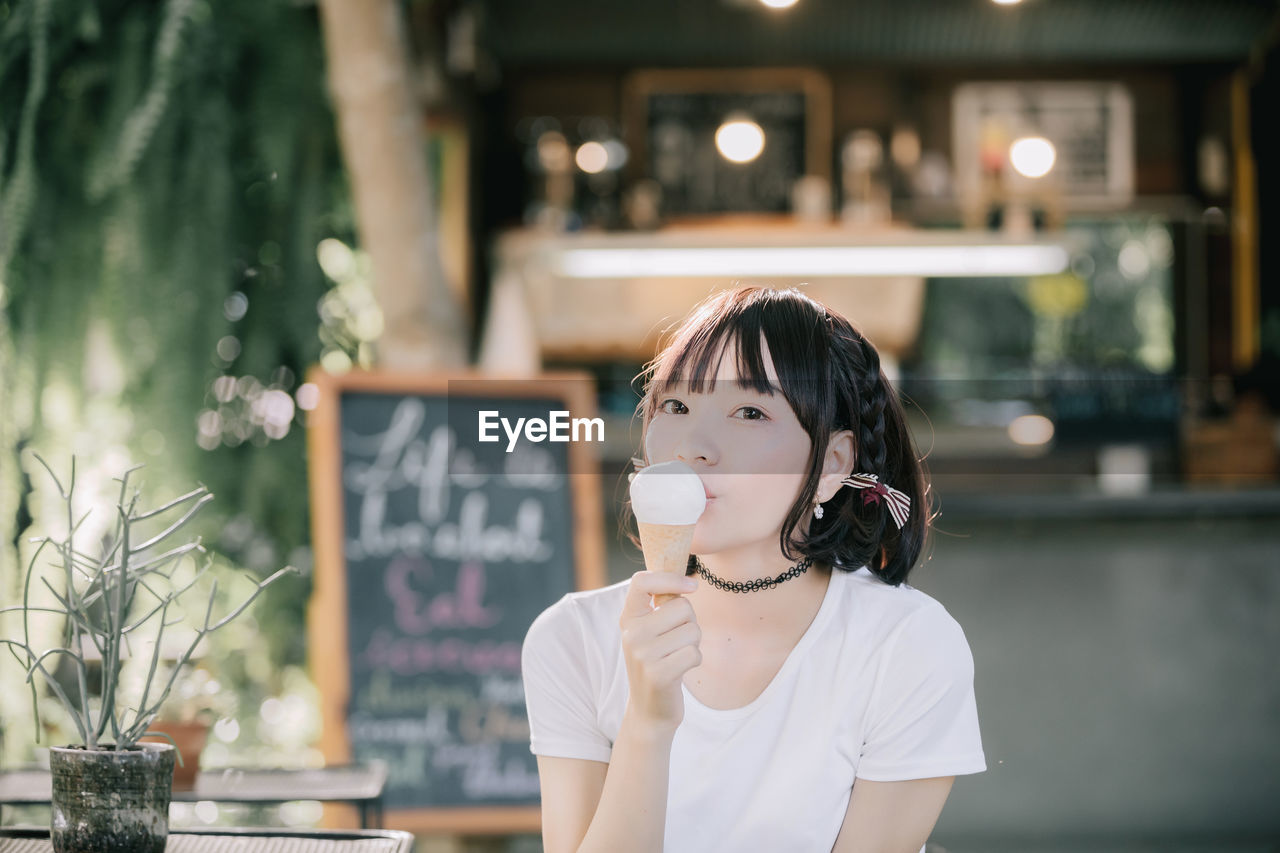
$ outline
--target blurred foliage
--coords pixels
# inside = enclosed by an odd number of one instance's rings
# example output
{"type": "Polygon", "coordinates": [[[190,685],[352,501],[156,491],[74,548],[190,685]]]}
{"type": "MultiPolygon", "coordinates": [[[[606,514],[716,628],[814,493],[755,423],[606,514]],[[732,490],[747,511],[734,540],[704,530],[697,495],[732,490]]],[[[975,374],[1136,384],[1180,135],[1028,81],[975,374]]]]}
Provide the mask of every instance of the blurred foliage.
{"type": "Polygon", "coordinates": [[[1115,217],[1104,222],[1073,221],[1065,228],[1075,249],[1068,272],[1030,278],[944,279],[930,282],[916,349],[909,368],[925,376],[972,381],[1024,376],[1036,371],[1098,375],[1107,371],[1154,376],[1167,376],[1174,367],[1173,243],[1166,223],[1149,217],[1115,217]]]}
{"type": "MultiPolygon", "coordinates": [[[[33,521],[45,530],[50,496],[31,485],[29,447],[59,466],[75,452],[86,465],[85,482],[105,488],[132,462],[145,462],[149,490],[162,497],[197,479],[217,495],[199,531],[222,559],[260,575],[289,562],[304,571],[269,588],[240,630],[209,651],[219,679],[247,695],[253,709],[285,690],[305,659],[304,608],[310,585],[303,416],[292,396],[320,353],[318,303],[328,288],[315,251],[325,237],[352,242],[354,227],[325,86],[323,48],[316,8],[282,0],[0,0],[0,604],[12,603],[28,547],[22,540],[33,521]]],[[[0,698],[1,760],[18,760],[29,747],[29,709],[0,698]]],[[[14,666],[0,666],[0,697],[24,694],[12,684],[14,666]]]]}

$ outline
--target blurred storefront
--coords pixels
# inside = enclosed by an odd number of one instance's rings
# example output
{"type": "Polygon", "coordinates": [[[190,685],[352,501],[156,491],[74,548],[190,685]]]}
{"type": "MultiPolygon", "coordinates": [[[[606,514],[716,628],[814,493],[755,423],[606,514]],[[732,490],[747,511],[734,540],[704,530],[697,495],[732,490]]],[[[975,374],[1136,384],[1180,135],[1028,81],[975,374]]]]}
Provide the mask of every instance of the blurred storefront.
{"type": "Polygon", "coordinates": [[[1252,118],[1270,85],[1263,50],[1274,3],[1058,4],[1044,0],[1010,6],[862,3],[849,10],[804,3],[776,10],[753,2],[582,11],[577,4],[465,4],[417,26],[440,46],[431,117],[439,139],[467,137],[467,151],[438,162],[446,185],[467,174],[471,193],[443,200],[456,276],[471,298],[482,362],[502,367],[570,365],[595,369],[617,416],[631,413],[624,385],[653,352],[659,332],[708,291],[739,280],[806,287],[846,311],[893,360],[902,389],[928,413],[934,472],[982,492],[984,472],[1007,469],[1053,475],[1060,486],[1088,491],[1109,471],[1136,471],[1142,488],[1199,482],[1269,483],[1277,472],[1265,425],[1277,398],[1260,365],[1277,344],[1275,297],[1262,287],[1269,199],[1258,193],[1268,169],[1253,153],[1269,131],[1252,118]],[[762,150],[739,163],[716,142],[725,128],[760,135],[762,150]],[[525,329],[491,324],[528,313],[525,329]]]}
{"type": "MultiPolygon", "coordinates": [[[[470,189],[440,199],[459,287],[470,296],[480,365],[510,375],[556,366],[591,370],[614,435],[633,438],[634,378],[654,352],[659,333],[710,291],[738,281],[800,287],[844,312],[880,347],[904,396],[942,508],[932,556],[916,583],[948,603],[973,644],[990,772],[958,785],[935,835],[951,849],[1118,849],[1137,838],[1207,839],[1243,851],[1252,838],[1276,839],[1280,735],[1276,734],[1280,524],[1277,452],[1280,200],[1276,177],[1277,4],[1252,0],[968,3],[802,0],[785,9],[750,0],[596,5],[496,1],[447,3],[415,19],[432,135],[443,182],[470,189]]],[[[604,450],[608,505],[635,448],[619,440],[604,450]]],[[[620,581],[640,566],[619,544],[610,555],[610,578],[620,581]]]]}

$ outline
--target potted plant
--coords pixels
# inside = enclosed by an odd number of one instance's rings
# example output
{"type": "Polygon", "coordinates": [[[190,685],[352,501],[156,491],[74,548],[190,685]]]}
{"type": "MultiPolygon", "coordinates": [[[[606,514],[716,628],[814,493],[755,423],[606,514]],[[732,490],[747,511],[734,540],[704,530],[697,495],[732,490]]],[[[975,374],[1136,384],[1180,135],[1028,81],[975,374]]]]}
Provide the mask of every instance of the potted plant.
{"type": "Polygon", "coordinates": [[[39,740],[40,706],[33,676],[40,674],[76,728],[78,743],[49,749],[53,788],[51,837],[55,851],[82,853],[160,853],[165,849],[175,750],[170,743],[140,743],[200,641],[241,614],[263,589],[293,569],[286,567],[258,583],[252,593],[228,614],[215,619],[216,580],[193,628],[192,641],[180,649],[166,677],[156,678],[165,629],[190,620],[175,617],[180,597],[192,590],[213,564],[198,538],[179,541],[178,534],[213,496],[203,485],[153,510],[140,509],[141,493],[129,489],[129,478],[140,465],[123,474],[112,529],[93,552],[80,548],[75,537],[89,516],[74,517],[75,459],[67,489],[42,458],[36,456],[55,484],[67,514],[66,537],[40,537],[25,574],[22,605],[3,609],[21,612],[22,636],[0,638],[27,671],[39,740]],[[150,654],[138,654],[137,666],[147,665],[139,696],[123,696],[121,674],[129,653],[154,631],[154,645],[150,654]],[[31,616],[37,613],[59,614],[65,621],[59,645],[39,651],[32,643],[31,616]],[[33,585],[42,584],[57,604],[38,606],[32,599],[33,585]],[[37,570],[46,551],[52,559],[55,581],[37,570]],[[59,663],[71,678],[54,677],[59,663]],[[89,695],[91,681],[97,686],[97,702],[89,695]]]}
{"type": "Polygon", "coordinates": [[[174,769],[173,791],[189,791],[194,789],[202,752],[206,744],[211,727],[220,719],[235,715],[234,698],[225,691],[211,672],[203,666],[197,665],[190,669],[188,675],[177,681],[167,703],[148,729],[155,734],[142,738],[144,742],[171,742],[177,751],[178,759],[174,769]]]}

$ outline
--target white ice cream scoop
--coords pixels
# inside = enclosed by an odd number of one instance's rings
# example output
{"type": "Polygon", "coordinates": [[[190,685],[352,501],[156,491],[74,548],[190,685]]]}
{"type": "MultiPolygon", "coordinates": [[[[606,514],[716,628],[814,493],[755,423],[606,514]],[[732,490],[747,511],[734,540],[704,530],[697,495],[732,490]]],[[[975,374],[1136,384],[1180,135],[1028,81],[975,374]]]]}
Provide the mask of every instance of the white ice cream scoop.
{"type": "MultiPolygon", "coordinates": [[[[653,572],[666,572],[681,576],[685,574],[696,524],[706,505],[706,493],[702,481],[694,471],[683,462],[671,461],[644,468],[635,475],[630,484],[630,493],[647,570],[653,572]]],[[[653,596],[656,605],[676,596],[666,594],[653,596]]]]}
{"type": "Polygon", "coordinates": [[[630,492],[632,507],[638,522],[649,524],[683,525],[696,523],[706,506],[706,492],[702,480],[691,467],[681,461],[670,461],[649,466],[639,471],[631,481],[630,492]]]}

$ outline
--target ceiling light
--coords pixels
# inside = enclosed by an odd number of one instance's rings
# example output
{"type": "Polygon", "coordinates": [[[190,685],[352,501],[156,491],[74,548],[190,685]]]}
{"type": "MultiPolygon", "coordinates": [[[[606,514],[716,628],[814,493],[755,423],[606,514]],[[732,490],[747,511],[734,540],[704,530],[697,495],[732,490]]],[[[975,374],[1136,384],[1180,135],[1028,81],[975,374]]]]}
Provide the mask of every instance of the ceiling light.
{"type": "Polygon", "coordinates": [[[596,174],[602,172],[608,167],[609,155],[608,151],[604,145],[595,141],[589,141],[579,146],[575,155],[575,162],[579,169],[588,174],[596,174]]]}
{"type": "Polygon", "coordinates": [[[731,118],[719,127],[715,135],[715,143],[722,156],[735,163],[748,163],[757,158],[763,150],[765,143],[764,133],[760,126],[747,118],[731,118]]]}
{"type": "Polygon", "coordinates": [[[1021,137],[1011,144],[1009,152],[1010,162],[1018,173],[1030,178],[1041,178],[1052,169],[1056,159],[1056,150],[1050,141],[1042,137],[1021,137]]]}
{"type": "Polygon", "coordinates": [[[1007,430],[1009,437],[1017,444],[1024,446],[1034,446],[1047,444],[1053,437],[1055,430],[1053,422],[1044,416],[1036,414],[1029,414],[1017,417],[1008,425],[1007,430]]]}

